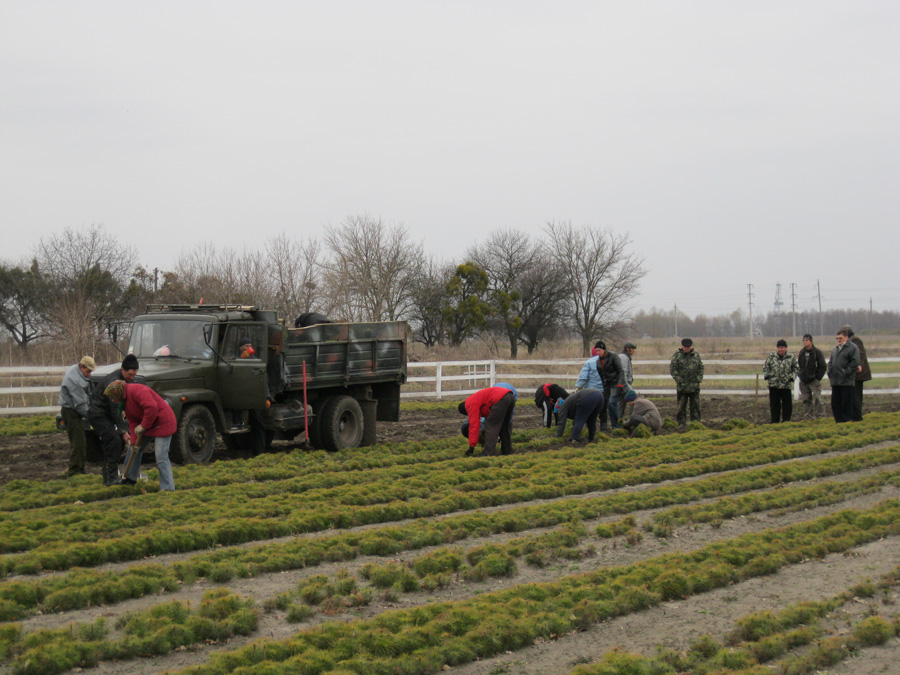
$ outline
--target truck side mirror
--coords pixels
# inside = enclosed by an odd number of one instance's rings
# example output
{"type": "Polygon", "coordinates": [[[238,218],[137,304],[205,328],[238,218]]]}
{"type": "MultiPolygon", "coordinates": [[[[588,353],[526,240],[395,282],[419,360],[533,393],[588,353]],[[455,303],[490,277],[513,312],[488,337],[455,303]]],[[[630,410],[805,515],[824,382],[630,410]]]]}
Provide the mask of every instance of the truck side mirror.
{"type": "Polygon", "coordinates": [[[213,330],[212,324],[203,324],[203,335],[205,343],[209,346],[211,342],[213,330]]]}
{"type": "Polygon", "coordinates": [[[108,335],[111,342],[117,343],[118,335],[118,323],[109,323],[108,326],[108,335]]]}

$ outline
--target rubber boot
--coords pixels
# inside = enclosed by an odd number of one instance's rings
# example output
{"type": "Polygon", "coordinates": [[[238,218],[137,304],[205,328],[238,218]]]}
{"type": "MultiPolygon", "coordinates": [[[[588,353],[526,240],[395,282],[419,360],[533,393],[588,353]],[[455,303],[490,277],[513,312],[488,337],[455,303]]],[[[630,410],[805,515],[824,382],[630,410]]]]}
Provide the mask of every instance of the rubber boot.
{"type": "Polygon", "coordinates": [[[122,484],[119,476],[117,463],[114,459],[113,461],[104,461],[103,468],[103,472],[104,486],[116,486],[122,484]]]}

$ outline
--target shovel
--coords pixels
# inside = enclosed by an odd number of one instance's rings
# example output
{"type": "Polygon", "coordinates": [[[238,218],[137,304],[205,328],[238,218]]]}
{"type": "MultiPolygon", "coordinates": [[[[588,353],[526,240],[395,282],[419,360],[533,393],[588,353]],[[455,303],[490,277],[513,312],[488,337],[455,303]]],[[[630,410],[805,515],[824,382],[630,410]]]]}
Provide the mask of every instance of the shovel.
{"type": "Polygon", "coordinates": [[[127,479],[130,466],[135,457],[140,451],[142,439],[142,434],[138,434],[134,445],[128,443],[128,460],[123,470],[122,481],[128,480],[127,479]],[[137,447],[137,451],[133,449],[137,447]]]}

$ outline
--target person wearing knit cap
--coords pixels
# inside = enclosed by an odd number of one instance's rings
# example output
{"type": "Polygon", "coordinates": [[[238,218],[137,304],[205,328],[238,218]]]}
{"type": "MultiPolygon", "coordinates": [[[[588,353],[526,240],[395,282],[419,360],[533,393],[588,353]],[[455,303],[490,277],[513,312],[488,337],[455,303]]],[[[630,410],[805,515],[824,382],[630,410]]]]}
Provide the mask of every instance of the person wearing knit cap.
{"type": "Polygon", "coordinates": [[[691,338],[684,338],[681,342],[681,347],[673,356],[670,362],[670,373],[676,384],[677,408],[676,419],[678,423],[679,430],[684,430],[687,419],[687,410],[689,405],[691,421],[700,421],[701,417],[699,400],[700,388],[703,379],[704,369],[701,357],[693,348],[693,344],[691,338]]]}
{"type": "MultiPolygon", "coordinates": [[[[603,393],[607,405],[611,398],[622,394],[625,389],[625,377],[617,354],[607,349],[606,343],[602,340],[598,340],[592,350],[592,357],[586,361],[575,384],[576,389],[595,389],[603,393]]],[[[599,414],[601,432],[608,432],[608,411],[605,405],[599,414]]]]}
{"type": "Polygon", "coordinates": [[[844,325],[841,330],[846,330],[850,341],[856,346],[859,351],[860,361],[855,378],[855,392],[853,402],[851,417],[851,421],[862,421],[863,417],[862,409],[863,403],[863,394],[864,382],[872,380],[872,375],[863,341],[856,335],[850,325],[844,325]]]}
{"type": "Polygon", "coordinates": [[[630,432],[630,436],[634,436],[636,429],[640,424],[644,424],[649,427],[654,434],[657,434],[662,425],[662,417],[654,403],[648,400],[634,390],[630,390],[624,397],[626,404],[631,405],[631,413],[629,414],[627,422],[623,424],[623,428],[630,432]]]}
{"type": "Polygon", "coordinates": [[[152,438],[154,442],[156,464],[159,472],[160,491],[170,491],[175,489],[171,462],[168,454],[172,437],[177,429],[177,421],[171,407],[159,394],[149,387],[139,383],[126,383],[123,379],[110,382],[103,394],[116,405],[121,406],[129,428],[130,440],[124,462],[121,484],[134,485],[139,478],[144,446],[152,438]]]}
{"type": "Polygon", "coordinates": [[[91,374],[96,366],[93,358],[85,355],[78,363],[70,367],[64,377],[61,385],[58,403],[61,408],[61,415],[67,434],[70,446],[69,464],[66,477],[85,473],[86,441],[84,431],[83,419],[87,417],[89,400],[88,393],[91,374]]]}
{"type": "Polygon", "coordinates": [[[787,343],[784,339],[779,339],[776,344],[776,351],[769,354],[766,359],[763,368],[764,379],[768,382],[771,420],[772,424],[791,421],[792,415],[793,384],[800,371],[798,360],[793,354],[789,354],[787,343]]]}
{"type": "Polygon", "coordinates": [[[118,462],[127,443],[128,427],[118,408],[104,393],[114,381],[136,382],[139,366],[138,359],[132,354],[127,354],[123,360],[120,368],[99,379],[92,382],[88,411],[88,420],[99,438],[103,454],[102,473],[104,486],[109,486],[121,484],[118,474],[118,462]]]}

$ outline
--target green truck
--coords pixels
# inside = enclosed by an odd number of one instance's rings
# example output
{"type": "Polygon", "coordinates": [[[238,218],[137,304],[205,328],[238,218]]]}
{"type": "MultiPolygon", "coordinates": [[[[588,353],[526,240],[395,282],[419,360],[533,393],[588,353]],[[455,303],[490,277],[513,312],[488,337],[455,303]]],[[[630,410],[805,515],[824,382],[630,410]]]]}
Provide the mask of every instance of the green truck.
{"type": "MultiPolygon", "coordinates": [[[[132,322],[128,351],[139,358],[141,381],[154,389],[172,406],[179,427],[171,442],[170,455],[175,462],[206,463],[212,459],[217,435],[222,435],[226,448],[240,447],[241,435],[248,432],[247,417],[249,410],[261,411],[266,426],[266,446],[274,439],[308,438],[311,446],[331,451],[374,444],[376,437],[376,421],[398,421],[401,385],[406,382],[409,329],[407,322],[325,323],[289,329],[274,311],[239,305],[154,304],[132,322]],[[251,358],[239,358],[239,343],[248,338],[257,351],[251,358]]],[[[111,368],[96,370],[95,379],[104,376],[111,368]]],[[[118,330],[110,331],[115,341],[118,330]]]]}

